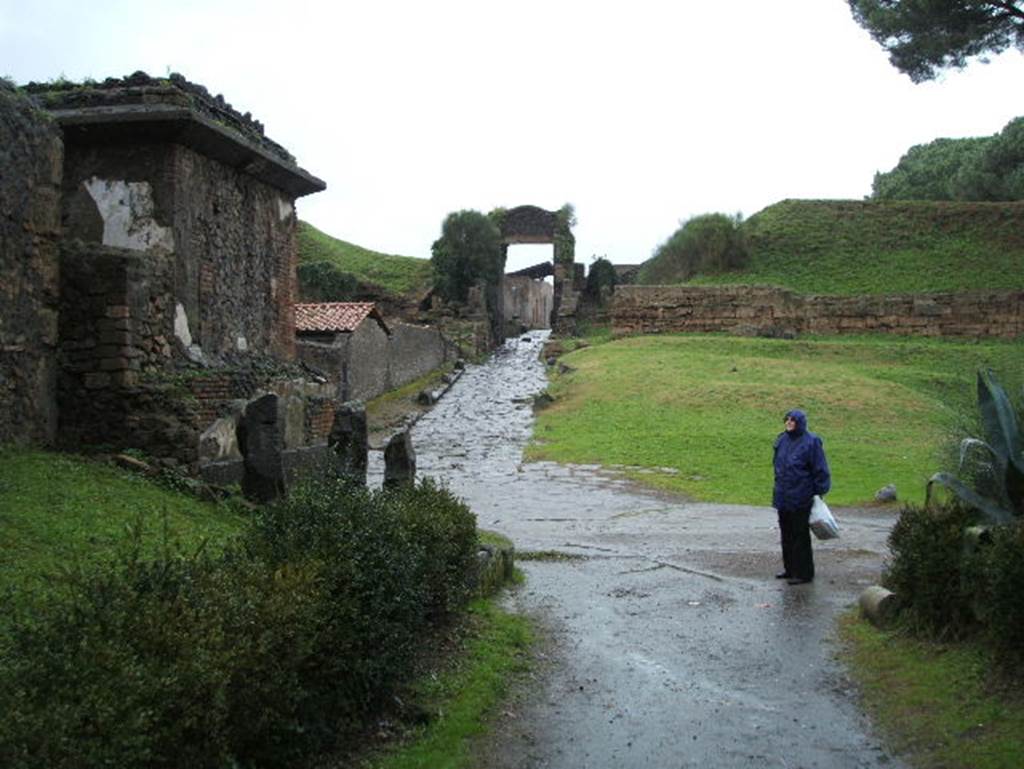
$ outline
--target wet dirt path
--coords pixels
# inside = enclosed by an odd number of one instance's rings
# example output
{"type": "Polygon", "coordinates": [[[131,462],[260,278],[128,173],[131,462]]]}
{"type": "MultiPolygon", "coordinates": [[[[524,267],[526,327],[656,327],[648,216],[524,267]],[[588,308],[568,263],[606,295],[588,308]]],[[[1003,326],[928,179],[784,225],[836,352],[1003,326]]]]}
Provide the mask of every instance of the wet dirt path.
{"type": "MultiPolygon", "coordinates": [[[[505,768],[662,767],[903,767],[882,746],[859,709],[830,642],[836,616],[855,602],[860,590],[876,581],[893,513],[874,510],[838,510],[844,536],[838,542],[816,543],[817,581],[811,585],[791,587],[772,578],[779,561],[775,517],[772,508],[688,503],[667,495],[645,492],[596,468],[520,461],[532,426],[531,396],[545,387],[544,368],[537,358],[544,334],[537,332],[510,342],[485,365],[471,366],[439,405],[412,429],[419,474],[441,478],[476,511],[480,526],[509,535],[519,551],[556,551],[573,556],[570,560],[520,562],[528,582],[509,596],[509,605],[538,619],[552,642],[534,690],[501,719],[496,733],[480,751],[480,766],[505,768]]],[[[371,464],[371,481],[381,473],[378,455],[371,464]]]]}

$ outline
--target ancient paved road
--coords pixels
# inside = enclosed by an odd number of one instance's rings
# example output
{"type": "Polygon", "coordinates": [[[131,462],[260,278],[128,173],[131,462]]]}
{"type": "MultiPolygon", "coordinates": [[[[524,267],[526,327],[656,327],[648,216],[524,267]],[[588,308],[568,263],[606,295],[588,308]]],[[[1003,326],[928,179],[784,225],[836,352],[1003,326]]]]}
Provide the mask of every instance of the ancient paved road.
{"type": "Polygon", "coordinates": [[[528,340],[513,340],[489,364],[471,367],[451,392],[413,431],[420,473],[442,478],[477,511],[480,526],[510,535],[520,551],[559,551],[581,557],[567,561],[522,561],[528,583],[510,596],[510,605],[539,619],[553,640],[535,692],[504,717],[492,743],[480,752],[482,766],[505,768],[662,767],[901,767],[873,735],[833,654],[833,621],[877,575],[892,514],[878,511],[839,510],[843,539],[817,546],[818,581],[793,588],[771,578],[779,566],[774,515],[770,508],[697,504],[641,491],[594,468],[520,462],[532,423],[530,396],[544,387],[544,371],[537,359],[542,335],[535,331],[528,340]]]}

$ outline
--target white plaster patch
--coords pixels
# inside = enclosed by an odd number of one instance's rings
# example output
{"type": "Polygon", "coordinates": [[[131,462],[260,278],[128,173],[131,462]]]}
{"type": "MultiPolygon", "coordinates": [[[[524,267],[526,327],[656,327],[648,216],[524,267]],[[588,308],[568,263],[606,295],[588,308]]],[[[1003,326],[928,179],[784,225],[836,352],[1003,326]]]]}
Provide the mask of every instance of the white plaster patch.
{"type": "Polygon", "coordinates": [[[189,348],[192,344],[192,339],[189,326],[188,317],[182,304],[178,303],[175,308],[174,329],[176,337],[181,341],[185,348],[189,348]]]}
{"type": "Polygon", "coordinates": [[[248,350],[248,345],[247,340],[245,336],[238,336],[236,340],[236,348],[238,351],[245,352],[248,350]]]}
{"type": "Polygon", "coordinates": [[[170,228],[161,226],[154,219],[155,208],[151,185],[147,182],[128,182],[120,180],[104,180],[94,176],[83,184],[94,201],[104,224],[103,241],[104,245],[143,251],[159,248],[170,252],[174,250],[174,238],[170,228]]]}
{"type": "Polygon", "coordinates": [[[278,198],[279,221],[284,221],[292,216],[295,208],[291,202],[282,198],[278,198]]]}

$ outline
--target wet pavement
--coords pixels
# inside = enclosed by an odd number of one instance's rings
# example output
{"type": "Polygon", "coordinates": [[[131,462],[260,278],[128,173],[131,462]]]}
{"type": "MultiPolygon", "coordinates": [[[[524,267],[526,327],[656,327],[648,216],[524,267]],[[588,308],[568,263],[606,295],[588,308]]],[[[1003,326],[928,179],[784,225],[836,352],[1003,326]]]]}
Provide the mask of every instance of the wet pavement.
{"type": "MultiPolygon", "coordinates": [[[[877,581],[893,511],[837,509],[843,538],[815,545],[817,579],[812,585],[790,586],[772,577],[780,568],[775,517],[772,508],[689,503],[674,496],[645,491],[601,468],[521,462],[533,423],[532,396],[547,384],[539,353],[546,331],[509,341],[487,364],[471,366],[441,402],[412,429],[419,474],[440,478],[477,513],[479,526],[510,536],[519,551],[557,552],[573,556],[564,560],[522,560],[527,582],[508,597],[509,606],[537,618],[551,642],[534,691],[501,719],[496,733],[481,753],[480,766],[504,768],[663,767],[903,767],[886,752],[858,707],[853,690],[836,659],[832,638],[836,616],[854,603],[861,589],[877,581]]],[[[371,455],[371,483],[381,477],[380,454],[371,455]]]]}

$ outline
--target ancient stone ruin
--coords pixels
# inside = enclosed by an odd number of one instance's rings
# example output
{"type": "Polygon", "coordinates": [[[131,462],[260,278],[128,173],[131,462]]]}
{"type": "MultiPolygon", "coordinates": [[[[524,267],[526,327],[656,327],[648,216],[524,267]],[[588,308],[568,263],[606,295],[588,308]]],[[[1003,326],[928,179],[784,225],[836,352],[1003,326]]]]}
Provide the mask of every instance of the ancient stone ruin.
{"type": "Polygon", "coordinates": [[[165,463],[222,480],[240,480],[244,465],[237,427],[251,420],[274,425],[284,467],[303,463],[295,455],[326,446],[337,391],[325,378],[314,376],[295,360],[296,198],[324,189],[324,183],[295,164],[294,158],[264,135],[262,125],[177,74],[161,80],[139,74],[88,85],[30,84],[22,89],[0,84],[0,212],[0,284],[4,306],[0,337],[0,441],[139,449],[165,463]]]}
{"type": "MultiPolygon", "coordinates": [[[[530,243],[537,244],[552,244],[554,253],[550,272],[523,272],[527,277],[538,278],[551,273],[554,278],[553,295],[551,299],[550,326],[555,333],[574,333],[576,326],[576,315],[579,298],[584,286],[584,265],[574,263],[574,241],[567,211],[548,211],[532,205],[524,205],[504,211],[501,218],[500,227],[505,257],[509,245],[530,243]]],[[[525,316],[532,315],[532,310],[518,307],[512,311],[525,316]]],[[[500,314],[504,317],[510,315],[503,306],[500,314]]]]}

